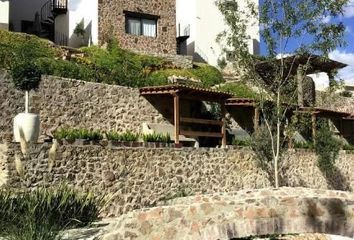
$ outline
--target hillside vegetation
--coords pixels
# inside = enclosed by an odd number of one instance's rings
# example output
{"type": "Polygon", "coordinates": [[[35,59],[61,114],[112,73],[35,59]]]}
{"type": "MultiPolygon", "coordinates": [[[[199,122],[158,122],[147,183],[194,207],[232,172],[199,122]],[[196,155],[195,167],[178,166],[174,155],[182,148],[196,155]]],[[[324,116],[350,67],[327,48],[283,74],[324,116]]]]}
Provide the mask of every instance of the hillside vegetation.
{"type": "Polygon", "coordinates": [[[9,69],[16,64],[26,62],[33,62],[39,67],[42,74],[51,75],[88,81],[127,86],[132,87],[138,87],[160,85],[164,85],[168,83],[168,77],[174,75],[193,78],[201,80],[204,87],[210,87],[222,83],[223,79],[222,75],[218,69],[206,64],[195,64],[193,69],[180,69],[176,68],[170,63],[160,58],[146,55],[142,55],[120,48],[116,41],[111,41],[106,49],[101,48],[94,46],[80,49],[84,54],[67,60],[63,60],[64,50],[48,41],[35,36],[21,33],[16,33],[0,30],[0,68],[9,69]]]}

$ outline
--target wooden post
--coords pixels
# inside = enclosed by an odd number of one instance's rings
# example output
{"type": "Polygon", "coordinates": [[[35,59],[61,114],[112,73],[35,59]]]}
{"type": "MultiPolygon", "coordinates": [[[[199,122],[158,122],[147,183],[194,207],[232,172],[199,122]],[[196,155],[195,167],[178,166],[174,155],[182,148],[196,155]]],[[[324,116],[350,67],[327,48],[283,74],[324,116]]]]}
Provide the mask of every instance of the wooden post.
{"type": "Polygon", "coordinates": [[[316,139],[315,141],[316,135],[317,121],[316,114],[312,114],[311,118],[312,122],[312,135],[313,143],[316,144],[316,139]]]}
{"type": "Polygon", "coordinates": [[[221,133],[222,135],[222,140],[221,142],[222,148],[226,148],[227,144],[226,131],[226,111],[225,102],[221,102],[220,104],[221,104],[222,123],[221,133]]]}
{"type": "Polygon", "coordinates": [[[180,99],[177,93],[176,95],[175,93],[174,98],[174,118],[175,136],[175,144],[179,144],[180,143],[179,139],[180,131],[180,99]]]}
{"type": "Polygon", "coordinates": [[[258,129],[259,125],[260,115],[260,111],[258,107],[255,107],[254,112],[254,131],[256,131],[258,129]]]}

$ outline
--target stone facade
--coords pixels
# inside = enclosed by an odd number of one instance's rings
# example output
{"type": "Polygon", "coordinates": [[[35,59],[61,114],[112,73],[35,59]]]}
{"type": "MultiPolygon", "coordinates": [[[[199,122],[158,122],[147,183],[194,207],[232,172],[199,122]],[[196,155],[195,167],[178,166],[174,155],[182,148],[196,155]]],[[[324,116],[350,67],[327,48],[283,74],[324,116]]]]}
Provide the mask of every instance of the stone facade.
{"type": "MultiPolygon", "coordinates": [[[[31,111],[40,113],[41,121],[41,135],[51,135],[55,129],[62,127],[78,127],[108,131],[112,130],[121,131],[130,130],[136,132],[140,131],[142,122],[155,123],[166,123],[162,115],[144,98],[139,96],[138,89],[87,82],[48,76],[43,76],[39,89],[35,92],[31,92],[30,97],[30,101],[31,111]]],[[[12,140],[12,123],[13,119],[16,114],[24,111],[24,94],[16,90],[12,87],[11,81],[6,73],[0,71],[0,109],[2,116],[0,119],[0,141],[5,138],[12,140]]]]}
{"type": "MultiPolygon", "coordinates": [[[[89,189],[100,195],[104,195],[111,199],[110,203],[104,210],[104,216],[117,216],[135,209],[155,206],[177,196],[196,194],[209,194],[219,192],[232,192],[244,189],[258,189],[272,186],[271,174],[259,167],[253,152],[247,149],[202,149],[185,148],[181,149],[163,148],[158,149],[146,148],[114,148],[99,146],[84,146],[62,145],[57,147],[55,156],[49,157],[49,151],[53,145],[47,143],[31,145],[26,156],[19,159],[22,154],[19,144],[0,144],[0,155],[3,168],[2,181],[7,186],[14,188],[34,188],[40,186],[52,186],[65,182],[82,189],[89,189]]],[[[336,163],[333,173],[329,175],[323,174],[317,167],[317,157],[313,152],[300,151],[296,152],[289,152],[281,165],[281,185],[296,187],[301,186],[322,189],[354,190],[354,154],[341,153],[336,163]]]]}
{"type": "Polygon", "coordinates": [[[99,40],[101,44],[105,42],[112,37],[116,38],[123,48],[151,53],[176,54],[176,5],[175,0],[151,0],[147,1],[143,0],[132,0],[128,1],[122,0],[100,0],[98,12],[99,18],[99,40]],[[157,34],[156,38],[152,37],[130,35],[126,33],[125,26],[125,16],[124,11],[128,11],[143,14],[147,14],[157,16],[157,34]]]}
{"type": "Polygon", "coordinates": [[[103,236],[102,240],[121,240],[125,239],[148,240],[160,240],[164,239],[175,240],[183,239],[188,240],[224,240],[242,238],[252,236],[261,236],[304,233],[324,233],[352,237],[354,233],[354,193],[298,188],[280,188],[275,190],[270,189],[250,190],[233,193],[208,195],[200,195],[195,197],[177,200],[172,205],[132,212],[118,218],[116,223],[112,224],[106,229],[107,233],[103,236]]]}

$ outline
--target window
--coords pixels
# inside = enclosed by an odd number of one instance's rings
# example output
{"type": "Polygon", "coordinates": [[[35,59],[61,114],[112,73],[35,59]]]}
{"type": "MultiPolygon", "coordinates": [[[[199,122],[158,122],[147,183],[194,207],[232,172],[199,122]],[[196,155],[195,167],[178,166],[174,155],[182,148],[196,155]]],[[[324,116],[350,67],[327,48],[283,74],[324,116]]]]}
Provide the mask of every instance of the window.
{"type": "Polygon", "coordinates": [[[141,35],[149,37],[156,37],[157,35],[157,21],[158,17],[156,16],[145,14],[136,13],[130,12],[125,12],[126,20],[126,33],[134,35],[141,35]]]}

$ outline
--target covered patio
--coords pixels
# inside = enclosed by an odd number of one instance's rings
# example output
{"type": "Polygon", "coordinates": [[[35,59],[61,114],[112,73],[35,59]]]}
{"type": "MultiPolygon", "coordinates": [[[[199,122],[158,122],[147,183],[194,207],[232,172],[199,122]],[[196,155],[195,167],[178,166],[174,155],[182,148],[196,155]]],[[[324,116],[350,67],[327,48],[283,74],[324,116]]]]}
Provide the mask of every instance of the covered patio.
{"type": "Polygon", "coordinates": [[[139,88],[140,94],[146,98],[157,98],[162,96],[167,99],[166,104],[172,99],[172,103],[170,106],[174,111],[167,111],[172,113],[173,116],[167,116],[173,124],[174,128],[174,132],[173,136],[175,144],[180,144],[180,135],[191,137],[199,137],[216,138],[220,140],[220,145],[225,148],[227,144],[226,139],[226,109],[225,104],[227,99],[232,98],[231,94],[210,89],[206,89],[198,87],[175,84],[171,85],[139,88]],[[220,104],[220,113],[221,119],[203,118],[198,118],[193,116],[192,111],[197,111],[200,109],[193,109],[192,104],[194,102],[207,102],[220,104]],[[203,126],[208,130],[208,126],[213,129],[218,129],[218,131],[194,130],[195,126],[203,126]],[[190,111],[182,111],[184,107],[180,105],[182,99],[184,104],[188,104],[191,109],[190,111]]]}

